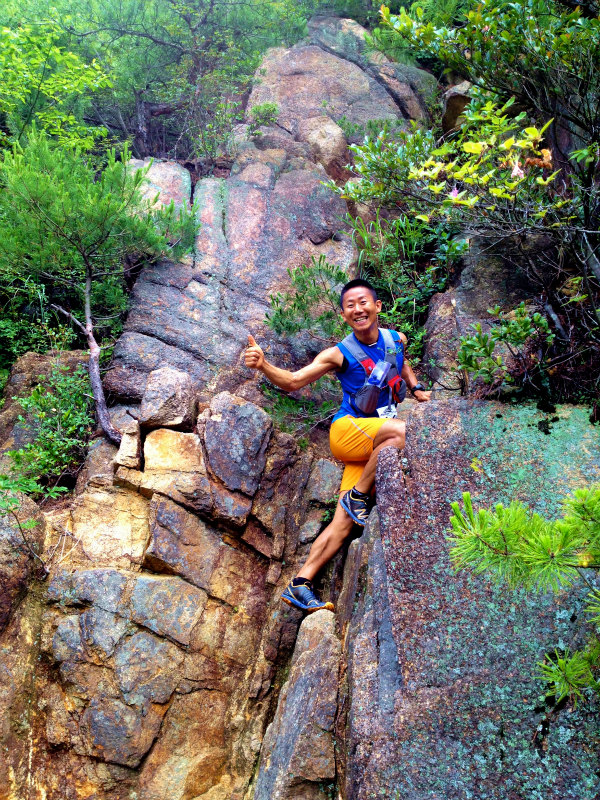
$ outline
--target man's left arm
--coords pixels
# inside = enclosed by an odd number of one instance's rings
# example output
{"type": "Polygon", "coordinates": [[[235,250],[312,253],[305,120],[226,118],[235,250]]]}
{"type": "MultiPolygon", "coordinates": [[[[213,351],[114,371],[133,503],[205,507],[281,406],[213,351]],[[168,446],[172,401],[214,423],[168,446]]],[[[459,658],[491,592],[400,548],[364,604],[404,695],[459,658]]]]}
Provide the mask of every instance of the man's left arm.
{"type": "MultiPolygon", "coordinates": [[[[405,358],[403,365],[401,376],[405,381],[408,389],[413,395],[418,402],[428,402],[431,398],[431,391],[420,390],[412,391],[413,389],[419,382],[412,369],[408,361],[405,358]]],[[[405,335],[399,332],[400,336],[406,350],[407,340],[405,335]]]]}

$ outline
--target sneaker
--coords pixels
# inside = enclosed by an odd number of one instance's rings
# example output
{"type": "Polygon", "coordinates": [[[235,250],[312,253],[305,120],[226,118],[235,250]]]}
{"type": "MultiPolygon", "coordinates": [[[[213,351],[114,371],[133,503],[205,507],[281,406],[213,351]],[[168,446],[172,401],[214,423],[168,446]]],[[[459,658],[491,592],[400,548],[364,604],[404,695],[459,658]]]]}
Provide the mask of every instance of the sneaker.
{"type": "Polygon", "coordinates": [[[368,500],[360,499],[352,496],[352,490],[350,490],[340,499],[340,504],[344,510],[356,524],[362,527],[366,525],[370,511],[372,507],[372,503],[368,500]]]}
{"type": "Polygon", "coordinates": [[[293,586],[291,582],[283,593],[281,599],[288,604],[309,613],[324,609],[334,611],[334,605],[330,602],[324,602],[318,599],[312,588],[309,584],[302,584],[298,586],[293,586]]]}

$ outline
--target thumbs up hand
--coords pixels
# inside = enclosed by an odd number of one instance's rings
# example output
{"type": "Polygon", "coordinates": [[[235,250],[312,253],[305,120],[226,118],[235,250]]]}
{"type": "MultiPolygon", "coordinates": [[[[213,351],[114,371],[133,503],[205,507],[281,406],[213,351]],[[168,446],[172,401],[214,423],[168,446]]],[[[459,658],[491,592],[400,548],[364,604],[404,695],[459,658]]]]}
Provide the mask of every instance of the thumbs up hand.
{"type": "Polygon", "coordinates": [[[245,351],[245,363],[247,367],[259,370],[263,367],[265,359],[263,350],[260,347],[256,342],[253,336],[249,334],[248,337],[248,345],[245,351]]]}

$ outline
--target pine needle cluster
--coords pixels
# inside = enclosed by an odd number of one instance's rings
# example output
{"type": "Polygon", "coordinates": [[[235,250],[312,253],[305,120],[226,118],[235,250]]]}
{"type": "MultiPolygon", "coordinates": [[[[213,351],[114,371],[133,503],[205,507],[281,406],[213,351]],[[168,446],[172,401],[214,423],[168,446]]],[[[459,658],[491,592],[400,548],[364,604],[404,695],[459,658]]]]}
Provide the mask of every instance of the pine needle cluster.
{"type": "MultiPolygon", "coordinates": [[[[485,574],[499,582],[505,582],[512,588],[520,587],[555,592],[580,582],[586,587],[585,610],[596,634],[600,626],[600,588],[597,584],[597,572],[600,568],[600,483],[579,490],[562,500],[562,517],[556,520],[547,520],[516,500],[507,505],[497,504],[493,510],[484,509],[474,510],[470,493],[463,493],[463,504],[452,503],[450,555],[453,566],[458,570],[467,568],[476,574],[485,574]]],[[[593,637],[585,650],[556,651],[539,664],[538,676],[550,684],[550,692],[559,701],[568,696],[575,704],[588,689],[600,693],[600,645],[593,637]]]]}

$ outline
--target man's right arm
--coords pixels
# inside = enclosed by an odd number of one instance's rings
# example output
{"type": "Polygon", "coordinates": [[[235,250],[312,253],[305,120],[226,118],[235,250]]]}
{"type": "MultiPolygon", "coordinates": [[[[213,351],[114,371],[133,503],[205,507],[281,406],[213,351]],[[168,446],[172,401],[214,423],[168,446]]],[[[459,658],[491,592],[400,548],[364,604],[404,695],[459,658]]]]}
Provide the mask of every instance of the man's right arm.
{"type": "Polygon", "coordinates": [[[251,335],[248,335],[248,346],[245,352],[245,363],[247,367],[259,370],[274,384],[285,391],[292,392],[317,380],[328,372],[342,367],[344,357],[338,347],[328,348],[317,355],[311,364],[299,370],[294,372],[276,367],[268,362],[262,350],[251,335]]]}

